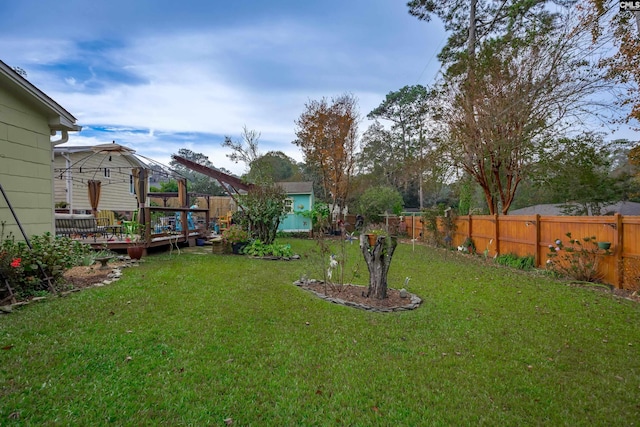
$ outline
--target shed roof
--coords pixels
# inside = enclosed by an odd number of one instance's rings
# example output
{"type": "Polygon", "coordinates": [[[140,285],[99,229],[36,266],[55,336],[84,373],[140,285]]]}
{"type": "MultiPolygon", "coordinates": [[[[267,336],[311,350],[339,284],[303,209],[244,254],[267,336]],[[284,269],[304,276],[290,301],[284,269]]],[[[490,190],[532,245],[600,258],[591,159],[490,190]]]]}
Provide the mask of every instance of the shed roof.
{"type": "Polygon", "coordinates": [[[309,194],[313,193],[313,182],[309,181],[303,182],[278,182],[277,185],[284,189],[287,194],[309,194]]]}

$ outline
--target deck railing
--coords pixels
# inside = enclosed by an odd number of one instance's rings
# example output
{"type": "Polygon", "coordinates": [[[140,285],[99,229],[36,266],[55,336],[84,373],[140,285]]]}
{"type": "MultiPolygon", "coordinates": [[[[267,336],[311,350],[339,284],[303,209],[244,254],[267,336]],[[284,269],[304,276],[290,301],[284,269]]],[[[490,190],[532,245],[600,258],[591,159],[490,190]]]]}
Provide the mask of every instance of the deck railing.
{"type": "Polygon", "coordinates": [[[146,242],[152,242],[154,238],[169,235],[181,235],[186,242],[189,238],[198,237],[208,233],[210,225],[210,216],[209,209],[191,208],[151,207],[144,208],[144,237],[146,242]]]}

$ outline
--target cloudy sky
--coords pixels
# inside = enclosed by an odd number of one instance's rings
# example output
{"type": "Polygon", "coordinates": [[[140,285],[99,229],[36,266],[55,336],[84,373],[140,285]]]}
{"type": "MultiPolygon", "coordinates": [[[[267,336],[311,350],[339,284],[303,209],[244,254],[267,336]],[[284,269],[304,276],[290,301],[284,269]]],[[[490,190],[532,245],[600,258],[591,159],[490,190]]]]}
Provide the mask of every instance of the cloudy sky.
{"type": "MultiPolygon", "coordinates": [[[[280,150],[299,161],[304,160],[292,141],[295,137],[295,121],[304,110],[305,101],[351,92],[359,99],[360,112],[363,117],[381,102],[387,93],[407,85],[432,83],[440,68],[436,55],[447,40],[439,22],[424,23],[409,15],[405,0],[325,0],[321,1],[281,0],[262,1],[252,0],[91,0],[20,0],[3,2],[0,6],[0,58],[10,66],[25,69],[29,80],[77,117],[83,131],[71,136],[69,145],[79,145],[115,142],[134,148],[139,154],[167,164],[171,155],[183,147],[206,154],[215,165],[242,174],[244,166],[231,163],[221,145],[225,134],[239,140],[243,126],[261,132],[260,151],[280,150]]],[[[364,120],[359,129],[363,132],[369,123],[364,120]]]]}

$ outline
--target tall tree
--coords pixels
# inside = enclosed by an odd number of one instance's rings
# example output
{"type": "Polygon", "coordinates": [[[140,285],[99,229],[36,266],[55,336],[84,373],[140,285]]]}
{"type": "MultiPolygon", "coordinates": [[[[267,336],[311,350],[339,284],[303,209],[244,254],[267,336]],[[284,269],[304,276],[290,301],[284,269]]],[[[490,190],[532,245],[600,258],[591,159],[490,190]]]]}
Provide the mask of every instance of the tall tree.
{"type": "MultiPolygon", "coordinates": [[[[444,142],[455,163],[473,178],[481,187],[490,213],[507,213],[512,203],[519,184],[526,175],[528,167],[544,149],[550,130],[565,124],[564,120],[579,112],[586,105],[585,98],[599,89],[599,76],[593,74],[576,45],[576,38],[569,33],[558,15],[549,13],[545,6],[552,1],[522,0],[484,1],[474,0],[464,9],[468,14],[445,12],[455,1],[436,3],[428,0],[416,1],[410,12],[422,11],[425,19],[434,14],[445,20],[445,26],[455,33],[440,55],[449,65],[445,78],[443,105],[447,108],[442,116],[449,128],[444,142]]],[[[558,4],[569,3],[565,1],[553,1],[558,4]]]]}
{"type": "Polygon", "coordinates": [[[301,169],[295,160],[280,151],[271,151],[259,157],[252,163],[249,175],[254,175],[258,173],[255,169],[260,170],[270,178],[273,182],[292,181],[299,181],[303,179],[301,169]]]}
{"type": "Polygon", "coordinates": [[[474,57],[477,49],[477,44],[485,40],[498,38],[508,34],[521,33],[523,29],[534,28],[549,22],[553,15],[544,7],[548,4],[555,4],[561,6],[571,6],[576,0],[446,0],[442,1],[432,0],[412,0],[407,3],[410,14],[421,20],[430,21],[434,16],[439,18],[450,33],[447,43],[438,56],[441,62],[448,66],[454,65],[474,57]]]}
{"type": "Polygon", "coordinates": [[[357,100],[352,94],[344,94],[329,100],[323,98],[319,100],[311,100],[305,104],[305,110],[296,121],[296,134],[297,138],[293,143],[301,148],[307,165],[316,170],[321,179],[324,200],[330,201],[333,212],[337,206],[341,213],[349,195],[350,181],[354,171],[358,147],[358,128],[359,116],[357,100]]]}
{"type": "Polygon", "coordinates": [[[624,181],[624,176],[613,176],[613,162],[614,146],[610,144],[605,144],[601,135],[586,134],[573,138],[561,138],[554,143],[554,153],[543,161],[546,165],[544,172],[537,177],[543,188],[553,195],[553,203],[565,203],[565,213],[575,215],[599,215],[603,206],[620,201],[624,198],[624,189],[621,185],[624,181]]]}
{"type": "Polygon", "coordinates": [[[428,169],[430,178],[436,182],[444,182],[446,179],[443,174],[446,170],[436,166],[436,164],[443,165],[441,159],[434,155],[436,135],[438,130],[432,116],[435,110],[435,92],[421,85],[404,86],[398,91],[390,92],[382,103],[368,114],[368,118],[376,120],[370,127],[363,137],[363,161],[374,162],[373,168],[380,169],[389,180],[389,184],[403,189],[405,194],[410,187],[419,189],[419,207],[422,207],[422,187],[424,174],[428,169]],[[391,123],[390,131],[386,131],[377,120],[386,120],[391,123]]]}
{"type": "Polygon", "coordinates": [[[463,78],[450,80],[447,86],[447,97],[452,100],[449,113],[445,115],[449,130],[447,144],[453,158],[482,188],[490,213],[507,214],[519,184],[528,173],[528,169],[543,152],[551,134],[564,126],[566,119],[579,112],[588,102],[587,96],[599,90],[599,82],[571,44],[571,39],[559,29],[549,32],[533,34],[529,45],[523,45],[508,39],[483,43],[474,66],[477,77],[472,87],[463,78]]]}

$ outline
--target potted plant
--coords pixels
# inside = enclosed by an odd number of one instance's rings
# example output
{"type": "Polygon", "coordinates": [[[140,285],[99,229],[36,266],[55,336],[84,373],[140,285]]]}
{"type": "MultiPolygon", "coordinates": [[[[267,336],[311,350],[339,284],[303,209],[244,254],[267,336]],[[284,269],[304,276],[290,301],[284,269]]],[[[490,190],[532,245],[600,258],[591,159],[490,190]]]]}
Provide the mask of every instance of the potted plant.
{"type": "Polygon", "coordinates": [[[597,242],[599,249],[608,250],[609,250],[611,246],[611,242],[604,241],[601,241],[597,242]]]}
{"type": "Polygon", "coordinates": [[[387,233],[384,229],[382,225],[378,224],[373,224],[368,226],[365,232],[370,246],[373,247],[376,243],[379,236],[383,235],[387,235],[387,233]]]}
{"type": "Polygon", "coordinates": [[[234,254],[240,254],[243,247],[249,242],[250,236],[248,232],[239,225],[235,224],[228,227],[227,229],[223,231],[222,236],[224,242],[231,245],[234,254]]]}
{"type": "Polygon", "coordinates": [[[125,241],[129,244],[127,247],[127,253],[130,258],[138,260],[141,259],[144,254],[145,248],[145,240],[144,235],[145,229],[144,225],[139,223],[135,221],[131,221],[126,223],[126,234],[125,241]]]}

